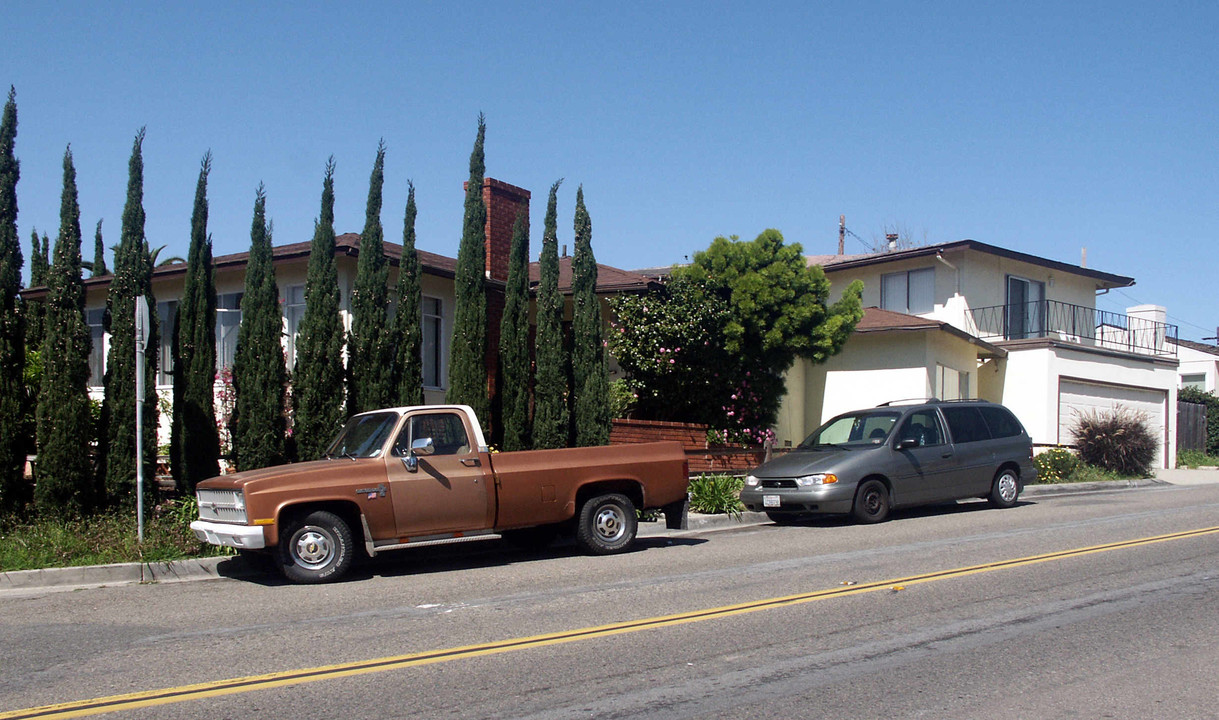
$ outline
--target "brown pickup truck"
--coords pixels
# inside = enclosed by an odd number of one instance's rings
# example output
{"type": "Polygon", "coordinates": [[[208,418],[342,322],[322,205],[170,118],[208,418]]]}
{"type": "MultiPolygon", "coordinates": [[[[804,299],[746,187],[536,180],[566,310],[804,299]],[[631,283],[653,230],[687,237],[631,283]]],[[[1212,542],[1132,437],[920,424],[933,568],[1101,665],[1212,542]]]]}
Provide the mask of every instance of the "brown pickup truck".
{"type": "Polygon", "coordinates": [[[479,422],[469,406],[420,406],[371,411],[351,417],[322,460],[260,469],[213,478],[198,484],[199,519],[190,525],[200,539],[213,544],[271,553],[285,576],[293,582],[316,583],[336,580],[348,570],[361,543],[368,556],[387,550],[500,537],[526,545],[545,546],[562,531],[571,531],[582,548],[595,555],[620,552],[631,546],[637,531],[636,510],[661,509],[670,528],[682,527],[687,507],[688,465],[681,443],[670,442],[601,447],[492,453],[485,442],[479,422]]]}

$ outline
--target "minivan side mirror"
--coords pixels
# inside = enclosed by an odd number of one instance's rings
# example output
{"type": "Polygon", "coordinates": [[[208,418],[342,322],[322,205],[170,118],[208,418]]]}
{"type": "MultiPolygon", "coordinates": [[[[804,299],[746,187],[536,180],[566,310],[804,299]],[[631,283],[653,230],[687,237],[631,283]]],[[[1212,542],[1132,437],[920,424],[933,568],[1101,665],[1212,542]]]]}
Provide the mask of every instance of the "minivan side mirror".
{"type": "Polygon", "coordinates": [[[916,438],[907,438],[900,439],[897,446],[899,450],[904,450],[918,447],[920,441],[916,438]]]}
{"type": "Polygon", "coordinates": [[[433,454],[435,450],[433,439],[430,437],[416,439],[412,442],[409,455],[403,458],[403,462],[406,468],[410,472],[415,472],[418,467],[418,456],[429,456],[433,454]]]}

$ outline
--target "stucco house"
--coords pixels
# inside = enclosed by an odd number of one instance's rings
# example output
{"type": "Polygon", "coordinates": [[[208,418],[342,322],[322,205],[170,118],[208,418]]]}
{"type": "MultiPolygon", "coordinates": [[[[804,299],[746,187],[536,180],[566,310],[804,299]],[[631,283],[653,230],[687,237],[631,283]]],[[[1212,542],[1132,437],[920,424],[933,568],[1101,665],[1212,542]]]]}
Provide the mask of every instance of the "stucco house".
{"type": "Polygon", "coordinates": [[[1060,262],[972,240],[862,255],[809,256],[808,264],[822,266],[838,296],[852,280],[862,280],[865,315],[841,353],[820,366],[800,360],[790,371],[776,432],[779,445],[795,444],[825,420],[841,412],[902,398],[981,398],[1003,403],[1014,411],[1038,444],[1071,444],[1075,419],[1082,412],[1122,405],[1146,414],[1161,443],[1155,465],[1169,468],[1175,464],[1176,398],[1178,383],[1177,327],[1166,322],[1163,307],[1141,305],[1121,314],[1096,309],[1095,297],[1114,288],[1134,285],[1133,278],[1060,262]]]}
{"type": "Polygon", "coordinates": [[[1188,387],[1207,392],[1215,393],[1219,388],[1219,346],[1180,339],[1174,341],[1177,346],[1179,362],[1179,389],[1188,387]]]}

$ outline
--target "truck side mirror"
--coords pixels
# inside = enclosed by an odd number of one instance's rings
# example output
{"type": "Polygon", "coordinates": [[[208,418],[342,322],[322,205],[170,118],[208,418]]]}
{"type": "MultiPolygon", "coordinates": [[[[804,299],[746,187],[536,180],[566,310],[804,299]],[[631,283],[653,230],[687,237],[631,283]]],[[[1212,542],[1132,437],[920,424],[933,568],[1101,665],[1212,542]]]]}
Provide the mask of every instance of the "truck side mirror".
{"type": "Polygon", "coordinates": [[[409,455],[403,458],[404,465],[408,471],[413,472],[417,471],[418,465],[418,456],[429,456],[433,454],[435,450],[433,439],[430,437],[416,439],[412,442],[409,455]]]}

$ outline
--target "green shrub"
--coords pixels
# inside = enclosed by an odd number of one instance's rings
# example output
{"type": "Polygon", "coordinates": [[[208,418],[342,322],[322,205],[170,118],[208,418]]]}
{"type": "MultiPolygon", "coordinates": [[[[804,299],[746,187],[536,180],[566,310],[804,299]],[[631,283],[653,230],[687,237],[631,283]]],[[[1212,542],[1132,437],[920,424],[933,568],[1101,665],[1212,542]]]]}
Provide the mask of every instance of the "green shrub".
{"type": "Polygon", "coordinates": [[[697,513],[714,514],[728,514],[738,518],[744,508],[738,496],[743,486],[743,479],[724,474],[700,475],[690,481],[690,510],[697,513]]]}
{"type": "Polygon", "coordinates": [[[1071,452],[1064,448],[1053,448],[1034,456],[1033,463],[1038,472],[1037,483],[1055,483],[1065,481],[1074,473],[1079,464],[1078,458],[1071,452]]]}
{"type": "Polygon", "coordinates": [[[1177,455],[1177,466],[1180,468],[1196,468],[1200,466],[1219,466],[1219,456],[1211,455],[1199,450],[1180,450],[1177,455]]]}
{"type": "Polygon", "coordinates": [[[1127,476],[1149,476],[1159,443],[1144,414],[1136,412],[1119,405],[1107,411],[1090,411],[1081,414],[1077,420],[1075,429],[1076,445],[1080,461],[1093,465],[1127,476]]]}

